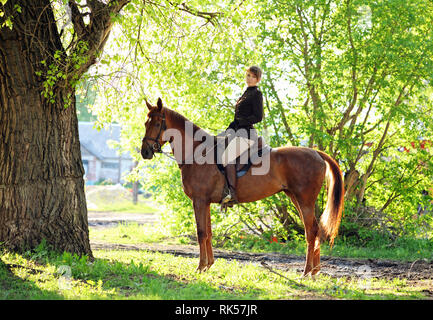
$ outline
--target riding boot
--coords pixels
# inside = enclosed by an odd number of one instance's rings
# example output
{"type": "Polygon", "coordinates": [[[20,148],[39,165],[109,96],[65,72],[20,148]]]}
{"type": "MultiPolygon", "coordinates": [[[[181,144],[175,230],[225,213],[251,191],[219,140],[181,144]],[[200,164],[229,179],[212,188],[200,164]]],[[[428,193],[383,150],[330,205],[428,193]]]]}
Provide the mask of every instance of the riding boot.
{"type": "Polygon", "coordinates": [[[231,163],[226,165],[225,170],[225,175],[229,189],[229,193],[222,201],[223,203],[232,202],[237,203],[238,201],[236,193],[236,164],[231,164],[231,163]]]}

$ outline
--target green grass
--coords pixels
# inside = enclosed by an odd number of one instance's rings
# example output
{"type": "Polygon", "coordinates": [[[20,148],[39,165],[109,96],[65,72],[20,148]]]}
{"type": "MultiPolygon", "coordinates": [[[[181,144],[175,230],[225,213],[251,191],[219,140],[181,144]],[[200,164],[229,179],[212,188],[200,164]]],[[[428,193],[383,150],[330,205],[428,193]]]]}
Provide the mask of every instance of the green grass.
{"type": "MultiPolygon", "coordinates": [[[[421,259],[433,260],[433,244],[432,240],[420,239],[401,238],[393,242],[372,242],[357,246],[342,239],[337,238],[332,248],[326,243],[321,244],[321,254],[331,256],[346,258],[373,259],[383,259],[403,261],[413,261],[421,259]]],[[[255,252],[278,252],[288,254],[303,255],[305,252],[306,244],[304,240],[293,241],[289,241],[285,243],[277,243],[254,236],[244,236],[241,238],[233,238],[224,245],[225,248],[239,250],[255,252]]]]}
{"type": "MultiPolygon", "coordinates": [[[[229,299],[405,299],[428,299],[427,295],[433,284],[432,280],[412,281],[405,279],[396,279],[390,280],[373,278],[362,281],[356,278],[334,278],[320,273],[315,280],[308,278],[300,280],[301,273],[293,271],[278,271],[281,275],[274,274],[257,263],[243,263],[219,258],[207,273],[196,273],[198,259],[177,256],[143,250],[137,251],[93,250],[95,260],[91,262],[85,257],[80,258],[67,253],[56,253],[49,250],[42,244],[35,250],[22,254],[0,251],[0,299],[165,299],[206,299],[210,300],[229,299]]],[[[431,259],[432,245],[428,240],[400,239],[391,244],[378,239],[370,242],[364,247],[357,247],[340,237],[332,250],[326,245],[322,245],[322,255],[363,258],[375,258],[401,260],[431,259]]],[[[90,229],[91,240],[115,243],[195,243],[189,237],[169,237],[162,226],[131,223],[108,229],[90,229]]],[[[224,248],[244,251],[267,252],[277,252],[305,256],[305,242],[300,240],[281,244],[248,235],[239,237],[235,237],[225,242],[224,248]]]]}
{"type": "Polygon", "coordinates": [[[206,273],[196,273],[197,259],[143,251],[94,251],[95,260],[91,263],[84,257],[80,258],[67,253],[59,254],[40,248],[35,252],[22,255],[3,251],[0,262],[0,299],[186,299],[206,299],[210,300],[227,299],[399,299],[422,299],[426,298],[422,291],[428,288],[429,283],[413,286],[408,281],[399,279],[392,281],[369,279],[368,284],[360,282],[356,279],[342,278],[336,279],[321,274],[315,280],[309,279],[298,280],[300,273],[279,271],[285,278],[270,272],[255,263],[242,264],[236,261],[218,259],[213,267],[206,273]],[[58,270],[70,268],[71,274],[61,275],[58,270]]]}
{"type": "Polygon", "coordinates": [[[167,238],[165,229],[162,226],[154,225],[153,226],[144,224],[141,225],[134,223],[122,223],[117,226],[118,227],[97,229],[95,228],[89,228],[89,235],[92,240],[113,243],[129,244],[142,243],[152,243],[156,242],[161,243],[180,243],[178,238],[167,238]]]}
{"type": "Polygon", "coordinates": [[[132,199],[132,192],[120,186],[112,185],[108,185],[106,186],[86,186],[86,198],[89,211],[111,212],[126,213],[153,213],[158,211],[150,200],[142,195],[138,195],[137,204],[134,205],[132,199]]]}
{"type": "Polygon", "coordinates": [[[120,201],[122,202],[117,202],[113,204],[100,202],[96,204],[96,207],[89,208],[88,211],[93,212],[105,212],[128,213],[151,213],[159,211],[147,203],[141,201],[134,205],[131,201],[120,201]]]}

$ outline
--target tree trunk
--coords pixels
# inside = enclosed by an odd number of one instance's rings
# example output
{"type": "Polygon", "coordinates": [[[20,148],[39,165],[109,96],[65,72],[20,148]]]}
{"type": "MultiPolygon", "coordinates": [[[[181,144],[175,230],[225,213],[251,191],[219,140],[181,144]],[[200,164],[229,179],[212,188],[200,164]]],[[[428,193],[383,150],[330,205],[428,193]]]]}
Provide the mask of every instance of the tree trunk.
{"type": "Polygon", "coordinates": [[[54,52],[63,50],[52,13],[48,1],[34,1],[25,4],[20,14],[15,16],[12,30],[5,28],[0,29],[0,214],[0,241],[10,250],[23,250],[36,247],[43,239],[56,250],[88,255],[92,257],[89,241],[87,214],[83,177],[84,173],[81,157],[74,89],[53,87],[54,95],[50,98],[45,98],[42,94],[46,78],[37,76],[36,72],[44,66],[39,62],[45,60],[47,67],[53,60],[54,52]],[[66,109],[65,104],[68,96],[72,99],[66,109]]]}
{"type": "MultiPolygon", "coordinates": [[[[136,205],[138,204],[138,199],[139,187],[139,183],[138,181],[134,181],[132,184],[132,192],[133,204],[136,205]]],[[[134,161],[134,167],[135,169],[138,165],[138,162],[136,161],[134,161]]]]}

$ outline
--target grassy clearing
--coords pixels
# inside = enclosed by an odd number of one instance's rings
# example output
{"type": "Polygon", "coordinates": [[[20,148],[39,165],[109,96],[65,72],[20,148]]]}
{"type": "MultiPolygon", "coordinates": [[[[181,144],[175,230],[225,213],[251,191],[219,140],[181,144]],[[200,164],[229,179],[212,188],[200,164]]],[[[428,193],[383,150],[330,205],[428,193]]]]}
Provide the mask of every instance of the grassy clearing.
{"type": "MultiPolygon", "coordinates": [[[[34,251],[23,254],[0,252],[0,299],[162,299],[166,300],[177,299],[191,300],[196,299],[218,300],[223,299],[365,299],[426,299],[431,298],[425,293],[430,291],[433,284],[432,280],[410,281],[403,279],[386,280],[373,278],[361,280],[354,278],[334,278],[321,274],[314,281],[310,278],[299,280],[301,274],[293,271],[279,271],[282,277],[268,271],[257,263],[244,264],[219,258],[208,272],[199,274],[195,271],[198,263],[198,259],[146,251],[116,251],[94,250],[95,261],[89,262],[87,257],[80,258],[67,253],[57,253],[50,251],[43,244],[34,251]]],[[[382,258],[401,260],[432,259],[432,244],[421,240],[401,240],[391,245],[372,240],[366,247],[361,248],[353,246],[343,239],[338,239],[332,251],[324,244],[321,254],[344,257],[371,258],[382,258]]],[[[156,242],[161,243],[179,244],[192,243],[191,237],[167,237],[167,231],[161,226],[140,225],[131,223],[108,229],[90,229],[91,240],[127,244],[156,242]]],[[[240,237],[227,240],[222,248],[245,251],[266,252],[278,252],[305,256],[305,241],[290,242],[282,244],[246,235],[240,237]]]]}
{"type": "MultiPolygon", "coordinates": [[[[257,263],[242,263],[219,258],[207,273],[196,273],[198,259],[146,251],[120,251],[94,250],[95,261],[91,262],[85,257],[80,258],[67,253],[54,253],[42,245],[34,251],[21,254],[2,252],[0,262],[0,299],[182,299],[186,300],[201,299],[215,300],[224,299],[361,299],[387,300],[402,299],[429,299],[428,293],[433,284],[431,280],[413,282],[405,279],[386,280],[382,279],[334,278],[321,274],[315,279],[298,279],[302,274],[292,271],[278,271],[282,276],[270,272],[257,263]]],[[[183,243],[189,238],[165,238],[165,231],[160,227],[140,226],[136,224],[130,224],[111,229],[91,230],[91,240],[122,243],[164,242],[183,243]]],[[[260,242],[243,238],[238,244],[239,249],[286,252],[304,255],[305,249],[300,242],[296,247],[264,241],[260,242]]]]}
{"type": "MultiPolygon", "coordinates": [[[[325,243],[321,245],[321,254],[324,255],[345,258],[374,259],[384,259],[402,261],[413,261],[421,259],[433,260],[433,241],[424,239],[398,239],[393,242],[388,242],[382,241],[365,243],[364,246],[358,246],[337,238],[332,249],[325,243]]],[[[243,236],[243,237],[230,240],[224,247],[230,249],[258,252],[277,252],[281,253],[301,255],[305,254],[306,245],[304,240],[282,243],[278,243],[252,236],[243,236]]]]}
{"type": "MultiPolygon", "coordinates": [[[[338,236],[332,249],[326,244],[322,245],[322,255],[350,258],[371,259],[384,259],[406,261],[413,261],[421,259],[433,260],[433,241],[424,239],[413,239],[403,238],[392,241],[378,237],[365,240],[362,244],[358,243],[354,244],[349,240],[338,236]]],[[[95,240],[126,244],[160,242],[175,244],[186,244],[191,243],[191,238],[195,239],[195,233],[188,236],[172,237],[166,235],[170,234],[161,226],[138,225],[132,223],[120,225],[115,228],[94,230],[90,228],[90,237],[95,240]]],[[[89,211],[100,211],[124,213],[150,213],[158,211],[152,203],[140,195],[137,205],[132,204],[130,192],[115,186],[93,186],[88,188],[87,197],[94,207],[89,211]]],[[[247,234],[242,235],[228,239],[219,239],[218,234],[214,234],[215,243],[224,243],[222,249],[256,252],[276,252],[288,254],[305,255],[305,241],[302,239],[285,243],[278,243],[247,234]]]]}
{"type": "Polygon", "coordinates": [[[422,291],[427,288],[429,284],[414,286],[403,280],[397,279],[393,281],[370,279],[366,283],[355,279],[344,278],[336,279],[320,274],[315,281],[311,279],[298,280],[300,274],[293,272],[281,272],[284,278],[269,272],[256,264],[241,264],[236,261],[217,260],[214,266],[207,273],[197,273],[195,269],[197,265],[197,259],[143,251],[94,251],[95,261],[89,263],[85,257],[80,258],[67,253],[57,254],[40,247],[36,252],[20,255],[3,251],[0,262],[0,299],[187,299],[208,299],[212,300],[225,299],[422,299],[427,298],[422,291]]]}
{"type": "Polygon", "coordinates": [[[132,222],[130,223],[122,223],[117,226],[118,227],[97,229],[95,228],[89,228],[90,238],[95,241],[101,241],[113,243],[129,244],[142,243],[155,243],[153,242],[172,244],[185,244],[191,241],[185,237],[167,237],[167,232],[164,227],[160,225],[140,224],[132,222]]]}
{"type": "Polygon", "coordinates": [[[125,201],[121,202],[117,202],[116,204],[109,204],[99,203],[95,206],[88,208],[88,211],[93,212],[105,212],[128,213],[152,213],[158,211],[148,203],[143,201],[141,201],[134,205],[131,201],[125,201]]]}
{"type": "MultiPolygon", "coordinates": [[[[367,243],[362,247],[353,245],[341,238],[337,238],[332,249],[326,244],[322,244],[321,254],[331,256],[346,258],[375,259],[384,259],[404,261],[413,261],[421,259],[433,260],[433,242],[429,240],[419,239],[398,239],[392,243],[386,242],[379,239],[367,243]]],[[[132,244],[137,243],[150,243],[154,242],[170,244],[190,244],[195,242],[190,240],[195,238],[195,234],[188,237],[169,237],[167,231],[161,226],[139,225],[135,223],[121,224],[115,228],[94,230],[96,229],[90,229],[90,235],[92,239],[114,243],[132,244]]],[[[293,254],[303,256],[305,253],[306,245],[304,240],[295,241],[284,243],[275,242],[250,235],[245,235],[231,239],[225,242],[222,248],[229,250],[235,250],[251,252],[277,252],[287,254],[293,254]]]]}
{"type": "Polygon", "coordinates": [[[89,211],[127,213],[154,213],[159,211],[154,206],[149,199],[139,194],[137,204],[133,204],[132,199],[132,193],[130,190],[126,189],[119,185],[108,185],[106,186],[86,186],[86,197],[88,209],[89,211]]]}

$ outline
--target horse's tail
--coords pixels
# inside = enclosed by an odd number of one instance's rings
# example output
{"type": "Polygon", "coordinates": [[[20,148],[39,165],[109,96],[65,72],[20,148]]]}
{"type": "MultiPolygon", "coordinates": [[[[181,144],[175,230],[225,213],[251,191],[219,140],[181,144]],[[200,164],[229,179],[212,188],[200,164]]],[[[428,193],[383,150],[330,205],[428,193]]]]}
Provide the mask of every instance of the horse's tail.
{"type": "Polygon", "coordinates": [[[344,188],[343,177],[338,163],[328,155],[326,153],[316,150],[326,163],[326,173],[328,181],[328,197],[326,207],[320,219],[319,226],[319,234],[321,242],[322,242],[329,238],[330,246],[332,247],[334,240],[338,233],[338,230],[342,216],[344,199],[344,188]]]}

